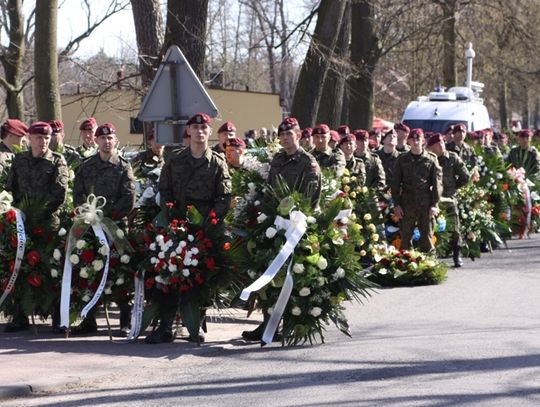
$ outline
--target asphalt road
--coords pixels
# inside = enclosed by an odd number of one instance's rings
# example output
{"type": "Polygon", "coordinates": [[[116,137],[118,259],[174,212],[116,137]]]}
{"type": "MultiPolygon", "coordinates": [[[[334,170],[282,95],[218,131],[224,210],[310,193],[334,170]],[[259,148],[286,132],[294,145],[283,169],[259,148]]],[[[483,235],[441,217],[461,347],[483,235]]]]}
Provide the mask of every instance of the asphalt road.
{"type": "Polygon", "coordinates": [[[0,333],[0,394],[8,395],[18,387],[23,397],[0,400],[2,406],[108,406],[112,405],[155,406],[373,406],[539,406],[540,400],[540,236],[536,235],[531,239],[510,241],[509,247],[484,256],[475,262],[467,261],[464,269],[450,269],[448,281],[438,286],[379,290],[363,305],[353,304],[347,308],[354,337],[348,339],[330,326],[324,345],[282,348],[278,345],[261,348],[238,339],[242,330],[252,327],[255,321],[246,321],[241,310],[231,310],[223,322],[211,324],[208,342],[200,347],[180,340],[167,345],[117,344],[108,342],[105,332],[96,337],[62,339],[48,334],[46,325],[41,326],[37,337],[30,332],[17,336],[0,333]]]}

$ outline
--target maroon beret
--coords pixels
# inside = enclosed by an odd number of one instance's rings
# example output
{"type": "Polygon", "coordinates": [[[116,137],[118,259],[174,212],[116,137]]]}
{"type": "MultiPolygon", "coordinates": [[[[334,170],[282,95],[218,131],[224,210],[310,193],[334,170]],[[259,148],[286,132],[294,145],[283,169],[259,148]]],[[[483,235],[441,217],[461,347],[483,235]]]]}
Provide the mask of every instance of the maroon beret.
{"type": "Polygon", "coordinates": [[[401,130],[407,133],[411,132],[410,131],[410,128],[406,125],[404,123],[398,122],[400,123],[395,123],[394,128],[397,132],[397,130],[401,130]]]}
{"type": "Polygon", "coordinates": [[[366,130],[360,129],[358,129],[353,132],[353,133],[357,141],[358,140],[364,141],[367,140],[369,138],[369,134],[366,130]]]}
{"type": "Polygon", "coordinates": [[[320,124],[316,126],[315,126],[313,130],[313,135],[321,134],[325,134],[330,132],[330,129],[328,125],[324,124],[320,124]]]}
{"type": "Polygon", "coordinates": [[[116,134],[116,130],[113,124],[110,123],[106,123],[101,125],[96,129],[95,136],[98,137],[104,135],[116,134]]]}
{"type": "Polygon", "coordinates": [[[349,134],[344,136],[343,136],[340,141],[339,144],[340,145],[347,142],[356,141],[356,136],[353,134],[349,134]]]}
{"type": "Polygon", "coordinates": [[[24,123],[17,119],[7,119],[5,123],[2,125],[2,129],[7,132],[16,136],[21,137],[22,137],[28,134],[28,128],[24,123]]]}
{"type": "Polygon", "coordinates": [[[452,132],[453,134],[454,125],[449,125],[446,130],[445,133],[446,134],[450,132],[452,132]]]}
{"type": "Polygon", "coordinates": [[[382,133],[382,129],[379,128],[375,128],[370,131],[369,132],[369,136],[380,136],[382,133]]]}
{"type": "Polygon", "coordinates": [[[299,128],[299,124],[296,118],[290,117],[286,117],[281,123],[278,128],[278,132],[290,130],[295,128],[299,128]]]}
{"type": "Polygon", "coordinates": [[[466,132],[467,130],[466,125],[462,123],[460,123],[455,125],[454,125],[453,129],[453,133],[460,131],[466,132]]]}
{"type": "Polygon", "coordinates": [[[28,131],[29,134],[36,134],[49,135],[52,133],[52,129],[50,125],[46,122],[39,121],[34,123],[30,126],[30,127],[28,131]]]}
{"type": "Polygon", "coordinates": [[[518,133],[518,137],[523,138],[528,138],[533,136],[533,134],[531,130],[527,129],[523,129],[518,133]]]}
{"type": "Polygon", "coordinates": [[[210,116],[205,113],[197,113],[191,117],[187,122],[187,125],[198,124],[211,124],[212,122],[212,118],[211,120],[210,116]]]}
{"type": "Polygon", "coordinates": [[[81,122],[79,130],[92,130],[97,127],[97,122],[95,118],[94,117],[90,117],[81,122]]]}
{"type": "Polygon", "coordinates": [[[346,125],[341,125],[337,128],[337,131],[341,136],[350,134],[350,128],[346,125]]]}
{"type": "Polygon", "coordinates": [[[219,129],[218,128],[218,133],[225,132],[236,132],[237,130],[235,126],[232,122],[228,121],[224,123],[223,123],[219,129]]]}
{"type": "Polygon", "coordinates": [[[439,133],[435,133],[429,137],[427,141],[427,145],[430,146],[431,146],[437,143],[444,142],[443,136],[439,133]]]}
{"type": "Polygon", "coordinates": [[[233,138],[228,139],[224,142],[224,146],[227,147],[236,147],[245,148],[246,146],[245,142],[241,139],[237,137],[235,137],[233,138]]]}
{"type": "Polygon", "coordinates": [[[59,133],[64,131],[64,123],[60,120],[53,120],[48,122],[51,127],[53,133],[59,133]]]}
{"type": "Polygon", "coordinates": [[[331,141],[332,140],[338,142],[341,140],[341,136],[338,132],[334,130],[330,130],[331,141]]]}
{"type": "Polygon", "coordinates": [[[301,138],[304,139],[306,139],[312,136],[312,128],[309,127],[304,129],[303,128],[301,138]]]}
{"type": "Polygon", "coordinates": [[[424,133],[422,129],[420,128],[416,128],[411,130],[408,136],[408,138],[419,139],[419,138],[424,136],[424,133]]]}

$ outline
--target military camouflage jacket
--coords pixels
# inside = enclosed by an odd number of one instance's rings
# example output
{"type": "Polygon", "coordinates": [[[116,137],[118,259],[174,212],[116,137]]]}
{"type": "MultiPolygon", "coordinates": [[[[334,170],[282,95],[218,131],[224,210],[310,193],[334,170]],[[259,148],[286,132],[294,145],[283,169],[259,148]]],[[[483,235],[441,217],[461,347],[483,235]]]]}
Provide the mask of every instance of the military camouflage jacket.
{"type": "Polygon", "coordinates": [[[219,218],[223,218],[229,209],[231,198],[231,179],[224,157],[208,148],[201,158],[193,158],[189,146],[176,154],[171,154],[163,166],[159,183],[160,198],[162,206],[171,202],[175,203],[174,210],[169,213],[174,217],[185,218],[186,205],[193,205],[205,218],[212,209],[219,218]]]}
{"type": "Polygon", "coordinates": [[[104,215],[114,220],[123,219],[133,209],[135,201],[135,184],[132,169],[129,163],[123,158],[115,154],[107,161],[102,160],[98,152],[84,161],[77,170],[75,177],[73,190],[74,204],[78,206],[85,202],[88,195],[93,193],[97,196],[103,196],[107,201],[104,210],[104,215]]]}
{"type": "Polygon", "coordinates": [[[59,145],[55,148],[55,152],[62,154],[66,160],[67,164],[71,167],[75,169],[79,166],[82,161],[81,157],[77,151],[77,149],[69,145],[59,145]]]}
{"type": "Polygon", "coordinates": [[[540,170],[540,163],[539,161],[540,157],[538,151],[535,147],[530,147],[526,150],[522,149],[519,145],[511,149],[509,153],[507,158],[507,162],[517,169],[523,167],[526,171],[527,176],[537,175],[540,170]]]}
{"type": "Polygon", "coordinates": [[[385,173],[381,161],[379,157],[367,151],[363,157],[357,156],[359,158],[364,162],[366,173],[366,179],[365,186],[369,188],[374,188],[378,191],[383,191],[386,186],[386,182],[385,173]]]}
{"type": "Polygon", "coordinates": [[[76,151],[83,160],[90,157],[97,153],[97,146],[92,147],[88,147],[83,144],[76,148],[76,151]]]}
{"type": "Polygon", "coordinates": [[[385,173],[385,180],[387,186],[391,185],[392,180],[393,170],[397,158],[400,154],[396,149],[390,153],[386,153],[382,147],[381,149],[376,152],[376,153],[380,159],[385,173]]]}
{"type": "Polygon", "coordinates": [[[470,176],[465,164],[456,153],[446,151],[445,154],[438,157],[438,162],[442,170],[443,189],[442,196],[445,197],[454,197],[458,189],[465,185],[468,181],[470,176]]]}
{"type": "Polygon", "coordinates": [[[475,167],[477,163],[476,160],[476,155],[472,147],[465,142],[459,147],[453,140],[445,145],[447,150],[455,153],[462,159],[469,169],[471,169],[475,167]]]}
{"type": "Polygon", "coordinates": [[[321,175],[319,165],[313,156],[300,147],[294,154],[288,156],[284,150],[275,154],[270,164],[270,168],[268,182],[271,187],[277,187],[279,179],[283,179],[290,189],[298,191],[307,196],[311,196],[313,205],[318,204],[321,191],[321,175]]]}
{"type": "MultiPolygon", "coordinates": [[[[13,159],[11,167],[6,183],[6,190],[11,191],[13,195],[14,205],[18,206],[24,198],[29,198],[33,201],[39,201],[45,209],[46,214],[56,217],[56,213],[65,200],[68,182],[68,171],[66,162],[63,156],[48,149],[43,157],[33,157],[31,151],[26,151],[15,155],[13,159]]],[[[27,213],[27,217],[33,214],[27,213]]]]}
{"type": "Polygon", "coordinates": [[[221,147],[219,143],[217,143],[211,148],[212,150],[213,151],[219,154],[224,158],[225,158],[225,152],[221,147]]]}
{"type": "Polygon", "coordinates": [[[337,176],[341,176],[345,167],[345,158],[343,153],[340,149],[332,150],[331,148],[327,148],[326,151],[322,152],[314,148],[310,153],[316,159],[321,169],[328,168],[334,170],[337,176]]]}
{"type": "MultiPolygon", "coordinates": [[[[2,142],[0,142],[0,175],[3,174],[9,170],[9,165],[15,154],[2,142]]],[[[4,185],[0,185],[0,186],[3,190],[4,185]]]]}
{"type": "Polygon", "coordinates": [[[399,156],[396,162],[394,169],[393,180],[391,186],[392,196],[396,205],[404,207],[431,207],[436,206],[440,199],[442,191],[442,172],[435,155],[424,150],[421,155],[415,155],[410,151],[399,156]]]}
{"type": "Polygon", "coordinates": [[[346,166],[351,176],[356,176],[358,181],[359,185],[365,185],[366,177],[366,171],[364,163],[360,158],[353,156],[352,158],[346,161],[346,166]]]}
{"type": "Polygon", "coordinates": [[[132,167],[135,173],[136,172],[138,176],[147,177],[150,172],[154,170],[163,166],[164,162],[163,156],[159,156],[154,153],[150,148],[146,150],[141,152],[136,155],[132,162],[132,167]]]}

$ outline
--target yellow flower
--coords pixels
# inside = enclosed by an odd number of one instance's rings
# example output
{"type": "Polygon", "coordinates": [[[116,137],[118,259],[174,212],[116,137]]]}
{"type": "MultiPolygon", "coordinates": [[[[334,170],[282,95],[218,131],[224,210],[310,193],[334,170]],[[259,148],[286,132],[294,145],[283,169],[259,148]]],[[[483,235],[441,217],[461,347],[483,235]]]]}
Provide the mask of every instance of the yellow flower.
{"type": "Polygon", "coordinates": [[[367,213],[366,213],[363,218],[366,221],[370,221],[372,218],[371,214],[367,213]]]}
{"type": "Polygon", "coordinates": [[[379,235],[375,233],[375,234],[372,235],[372,240],[376,242],[379,240],[379,235]]]}
{"type": "Polygon", "coordinates": [[[361,250],[360,252],[360,256],[362,256],[362,257],[366,255],[366,251],[365,250],[361,250]]]}
{"type": "Polygon", "coordinates": [[[348,185],[345,185],[343,189],[344,189],[345,192],[349,192],[350,188],[348,185]]]}
{"type": "Polygon", "coordinates": [[[351,181],[352,180],[348,177],[343,177],[342,182],[345,184],[349,184],[351,181]]]}
{"type": "Polygon", "coordinates": [[[355,197],[356,199],[356,192],[352,191],[350,194],[350,197],[354,199],[355,197]]]}

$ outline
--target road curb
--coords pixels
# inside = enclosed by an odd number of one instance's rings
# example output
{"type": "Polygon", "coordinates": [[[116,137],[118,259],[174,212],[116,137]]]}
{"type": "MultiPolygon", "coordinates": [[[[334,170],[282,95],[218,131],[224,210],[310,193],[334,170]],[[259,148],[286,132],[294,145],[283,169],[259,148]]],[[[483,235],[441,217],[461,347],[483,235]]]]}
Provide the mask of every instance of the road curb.
{"type": "Polygon", "coordinates": [[[79,384],[82,378],[78,377],[70,380],[62,380],[54,381],[32,384],[10,385],[4,386],[0,386],[0,400],[4,399],[26,397],[36,393],[44,392],[49,391],[58,387],[79,384]]]}

